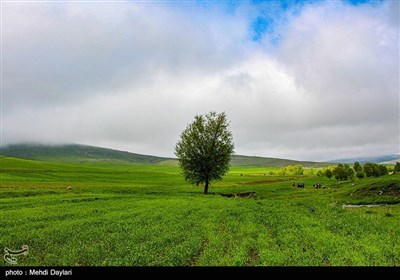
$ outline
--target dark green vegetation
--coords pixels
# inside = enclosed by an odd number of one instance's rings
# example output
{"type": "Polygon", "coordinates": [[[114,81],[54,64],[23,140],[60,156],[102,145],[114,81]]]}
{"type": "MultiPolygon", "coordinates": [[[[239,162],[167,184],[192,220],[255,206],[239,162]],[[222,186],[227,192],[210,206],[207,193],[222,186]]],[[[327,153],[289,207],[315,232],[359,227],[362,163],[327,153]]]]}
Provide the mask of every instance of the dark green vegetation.
{"type": "Polygon", "coordinates": [[[212,185],[212,192],[207,196],[202,195],[202,189],[191,186],[184,182],[177,166],[112,164],[98,163],[68,164],[24,160],[4,157],[0,159],[1,177],[0,200],[0,248],[18,249],[25,244],[29,246],[29,255],[18,257],[18,265],[180,265],[188,266],[205,265],[366,265],[400,265],[400,175],[388,175],[376,178],[371,177],[353,182],[330,180],[325,177],[308,176],[269,176],[269,170],[277,173],[278,169],[261,167],[233,167],[223,180],[212,185]],[[227,198],[220,194],[236,194],[243,192],[257,192],[249,198],[227,198]],[[342,208],[349,204],[377,204],[381,207],[342,208]],[[305,190],[293,187],[292,182],[305,182],[305,190]],[[321,183],[326,188],[316,189],[311,186],[315,183],[321,183]]]}
{"type": "Polygon", "coordinates": [[[394,173],[400,173],[400,162],[396,162],[394,169],[394,173]]]}
{"type": "Polygon", "coordinates": [[[338,166],[333,169],[333,173],[336,179],[341,181],[350,179],[354,179],[354,170],[348,165],[350,164],[338,164],[338,166]]]}
{"type": "Polygon", "coordinates": [[[365,163],[363,167],[364,172],[368,178],[373,176],[376,177],[383,176],[388,174],[388,170],[386,166],[384,165],[380,165],[368,162],[369,163],[365,163]]]}
{"type": "Polygon", "coordinates": [[[367,162],[362,166],[359,162],[355,162],[351,168],[349,164],[339,164],[335,167],[336,166],[330,166],[318,171],[316,175],[320,177],[324,175],[330,179],[333,175],[336,180],[344,181],[346,180],[350,180],[354,181],[357,176],[358,179],[362,179],[365,177],[378,177],[388,175],[389,173],[394,174],[398,173],[396,170],[400,165],[398,162],[395,166],[389,165],[388,169],[388,165],[378,164],[367,162]]]}
{"type": "Polygon", "coordinates": [[[182,133],[178,142],[175,147],[175,154],[178,159],[178,164],[186,181],[197,185],[204,184],[204,193],[208,194],[209,185],[212,181],[219,180],[228,172],[230,164],[234,151],[233,139],[225,113],[210,112],[204,115],[197,115],[192,123],[188,125],[182,133]]]}

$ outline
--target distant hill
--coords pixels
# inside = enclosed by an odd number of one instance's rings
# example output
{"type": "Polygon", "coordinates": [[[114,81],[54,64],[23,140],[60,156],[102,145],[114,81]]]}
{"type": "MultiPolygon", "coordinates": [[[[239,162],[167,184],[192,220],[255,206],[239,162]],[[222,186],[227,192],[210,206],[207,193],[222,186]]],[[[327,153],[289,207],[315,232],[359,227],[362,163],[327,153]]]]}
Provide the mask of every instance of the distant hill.
{"type": "Polygon", "coordinates": [[[400,155],[393,154],[391,155],[385,155],[370,157],[357,157],[353,158],[337,159],[330,162],[352,163],[355,163],[353,162],[357,161],[363,164],[367,162],[377,163],[386,164],[395,164],[396,160],[400,162],[400,155]]]}
{"type": "MultiPolygon", "coordinates": [[[[25,159],[45,161],[78,163],[91,162],[112,163],[129,164],[150,164],[173,165],[177,165],[177,160],[173,158],[169,158],[147,155],[132,153],[129,152],[78,144],[58,145],[18,144],[20,145],[11,145],[6,147],[2,147],[0,154],[6,156],[25,159]]],[[[253,156],[235,155],[232,160],[231,165],[235,166],[264,167],[262,166],[275,167],[280,167],[297,164],[301,164],[305,167],[321,167],[328,166],[330,163],[325,163],[305,161],[298,161],[286,159],[259,157],[253,156]]]]}
{"type": "Polygon", "coordinates": [[[274,167],[284,167],[284,166],[300,164],[306,167],[326,167],[332,163],[313,162],[309,161],[299,161],[287,159],[273,158],[251,156],[235,155],[232,160],[231,163],[232,166],[250,166],[259,167],[263,166],[274,167]]]}
{"type": "Polygon", "coordinates": [[[88,162],[117,163],[154,164],[161,163],[161,162],[173,160],[172,158],[168,158],[146,155],[138,154],[122,151],[85,145],[72,144],[66,145],[47,145],[25,144],[18,145],[12,145],[1,148],[1,155],[12,157],[34,160],[47,161],[78,163],[88,162]]]}

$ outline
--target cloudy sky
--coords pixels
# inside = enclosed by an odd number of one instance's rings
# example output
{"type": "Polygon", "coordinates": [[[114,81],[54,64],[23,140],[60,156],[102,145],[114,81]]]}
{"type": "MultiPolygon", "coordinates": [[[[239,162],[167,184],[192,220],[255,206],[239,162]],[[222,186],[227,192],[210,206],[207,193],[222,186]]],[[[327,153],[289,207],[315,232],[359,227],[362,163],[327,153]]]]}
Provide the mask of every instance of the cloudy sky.
{"type": "Polygon", "coordinates": [[[225,111],[231,123],[236,153],[241,154],[309,160],[325,160],[338,158],[399,153],[400,138],[399,79],[399,1],[366,1],[194,1],[58,2],[2,2],[2,88],[1,137],[2,145],[25,142],[54,143],[80,143],[161,156],[173,156],[175,144],[181,132],[196,114],[225,111]]]}

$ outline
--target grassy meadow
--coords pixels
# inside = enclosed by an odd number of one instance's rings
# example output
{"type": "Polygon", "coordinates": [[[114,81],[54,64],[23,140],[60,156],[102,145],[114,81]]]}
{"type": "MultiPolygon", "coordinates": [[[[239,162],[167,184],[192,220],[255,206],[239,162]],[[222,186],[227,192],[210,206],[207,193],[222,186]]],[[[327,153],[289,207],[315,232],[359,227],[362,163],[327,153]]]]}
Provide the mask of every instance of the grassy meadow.
{"type": "Polygon", "coordinates": [[[400,266],[400,175],[341,182],[313,176],[287,177],[273,176],[268,173],[279,169],[260,167],[232,167],[228,175],[221,181],[211,183],[209,195],[203,195],[203,187],[194,187],[184,181],[177,166],[161,164],[142,165],[95,163],[71,164],[25,160],[2,156],[0,160],[0,247],[18,249],[25,244],[29,246],[29,255],[18,257],[18,265],[119,266],[400,266]],[[256,191],[254,198],[229,198],[220,195],[256,191]],[[342,208],[349,204],[380,204],[380,207],[342,208]],[[292,182],[304,182],[306,186],[303,190],[292,186],[292,182]],[[316,189],[311,186],[315,183],[322,183],[326,188],[316,189]]]}

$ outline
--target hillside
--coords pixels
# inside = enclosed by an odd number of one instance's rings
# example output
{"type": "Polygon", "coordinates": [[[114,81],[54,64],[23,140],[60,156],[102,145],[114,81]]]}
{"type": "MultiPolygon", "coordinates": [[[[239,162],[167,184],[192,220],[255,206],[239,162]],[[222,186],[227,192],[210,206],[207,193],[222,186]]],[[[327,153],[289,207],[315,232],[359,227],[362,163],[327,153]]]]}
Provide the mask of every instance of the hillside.
{"type": "MultiPolygon", "coordinates": [[[[1,148],[1,155],[6,156],[25,159],[45,161],[77,163],[92,162],[103,162],[127,164],[149,164],[176,165],[176,159],[131,153],[130,152],[77,144],[57,145],[18,144],[20,145],[12,145],[1,148]]],[[[261,167],[265,166],[272,167],[280,167],[297,164],[301,164],[305,167],[321,167],[328,166],[330,163],[322,163],[306,161],[298,161],[286,159],[259,157],[255,156],[234,155],[231,166],[242,166],[261,167]]]]}
{"type": "Polygon", "coordinates": [[[6,156],[34,160],[75,163],[92,162],[128,163],[141,164],[156,164],[165,161],[169,161],[172,159],[154,156],[138,154],[110,149],[91,146],[74,144],[64,145],[53,145],[19,144],[21,145],[12,145],[2,148],[1,149],[1,155],[6,156]]]}
{"type": "Polygon", "coordinates": [[[400,161],[400,155],[396,154],[393,154],[389,155],[385,155],[369,157],[361,157],[349,158],[345,158],[333,160],[331,162],[352,163],[356,162],[356,161],[361,163],[362,164],[369,162],[383,164],[394,164],[398,161],[400,161]]]}
{"type": "Polygon", "coordinates": [[[313,162],[309,161],[299,161],[286,159],[274,158],[251,156],[235,155],[232,160],[231,163],[232,166],[248,166],[259,167],[263,166],[274,167],[283,167],[289,165],[301,164],[305,167],[323,167],[327,166],[332,163],[313,162]]]}

